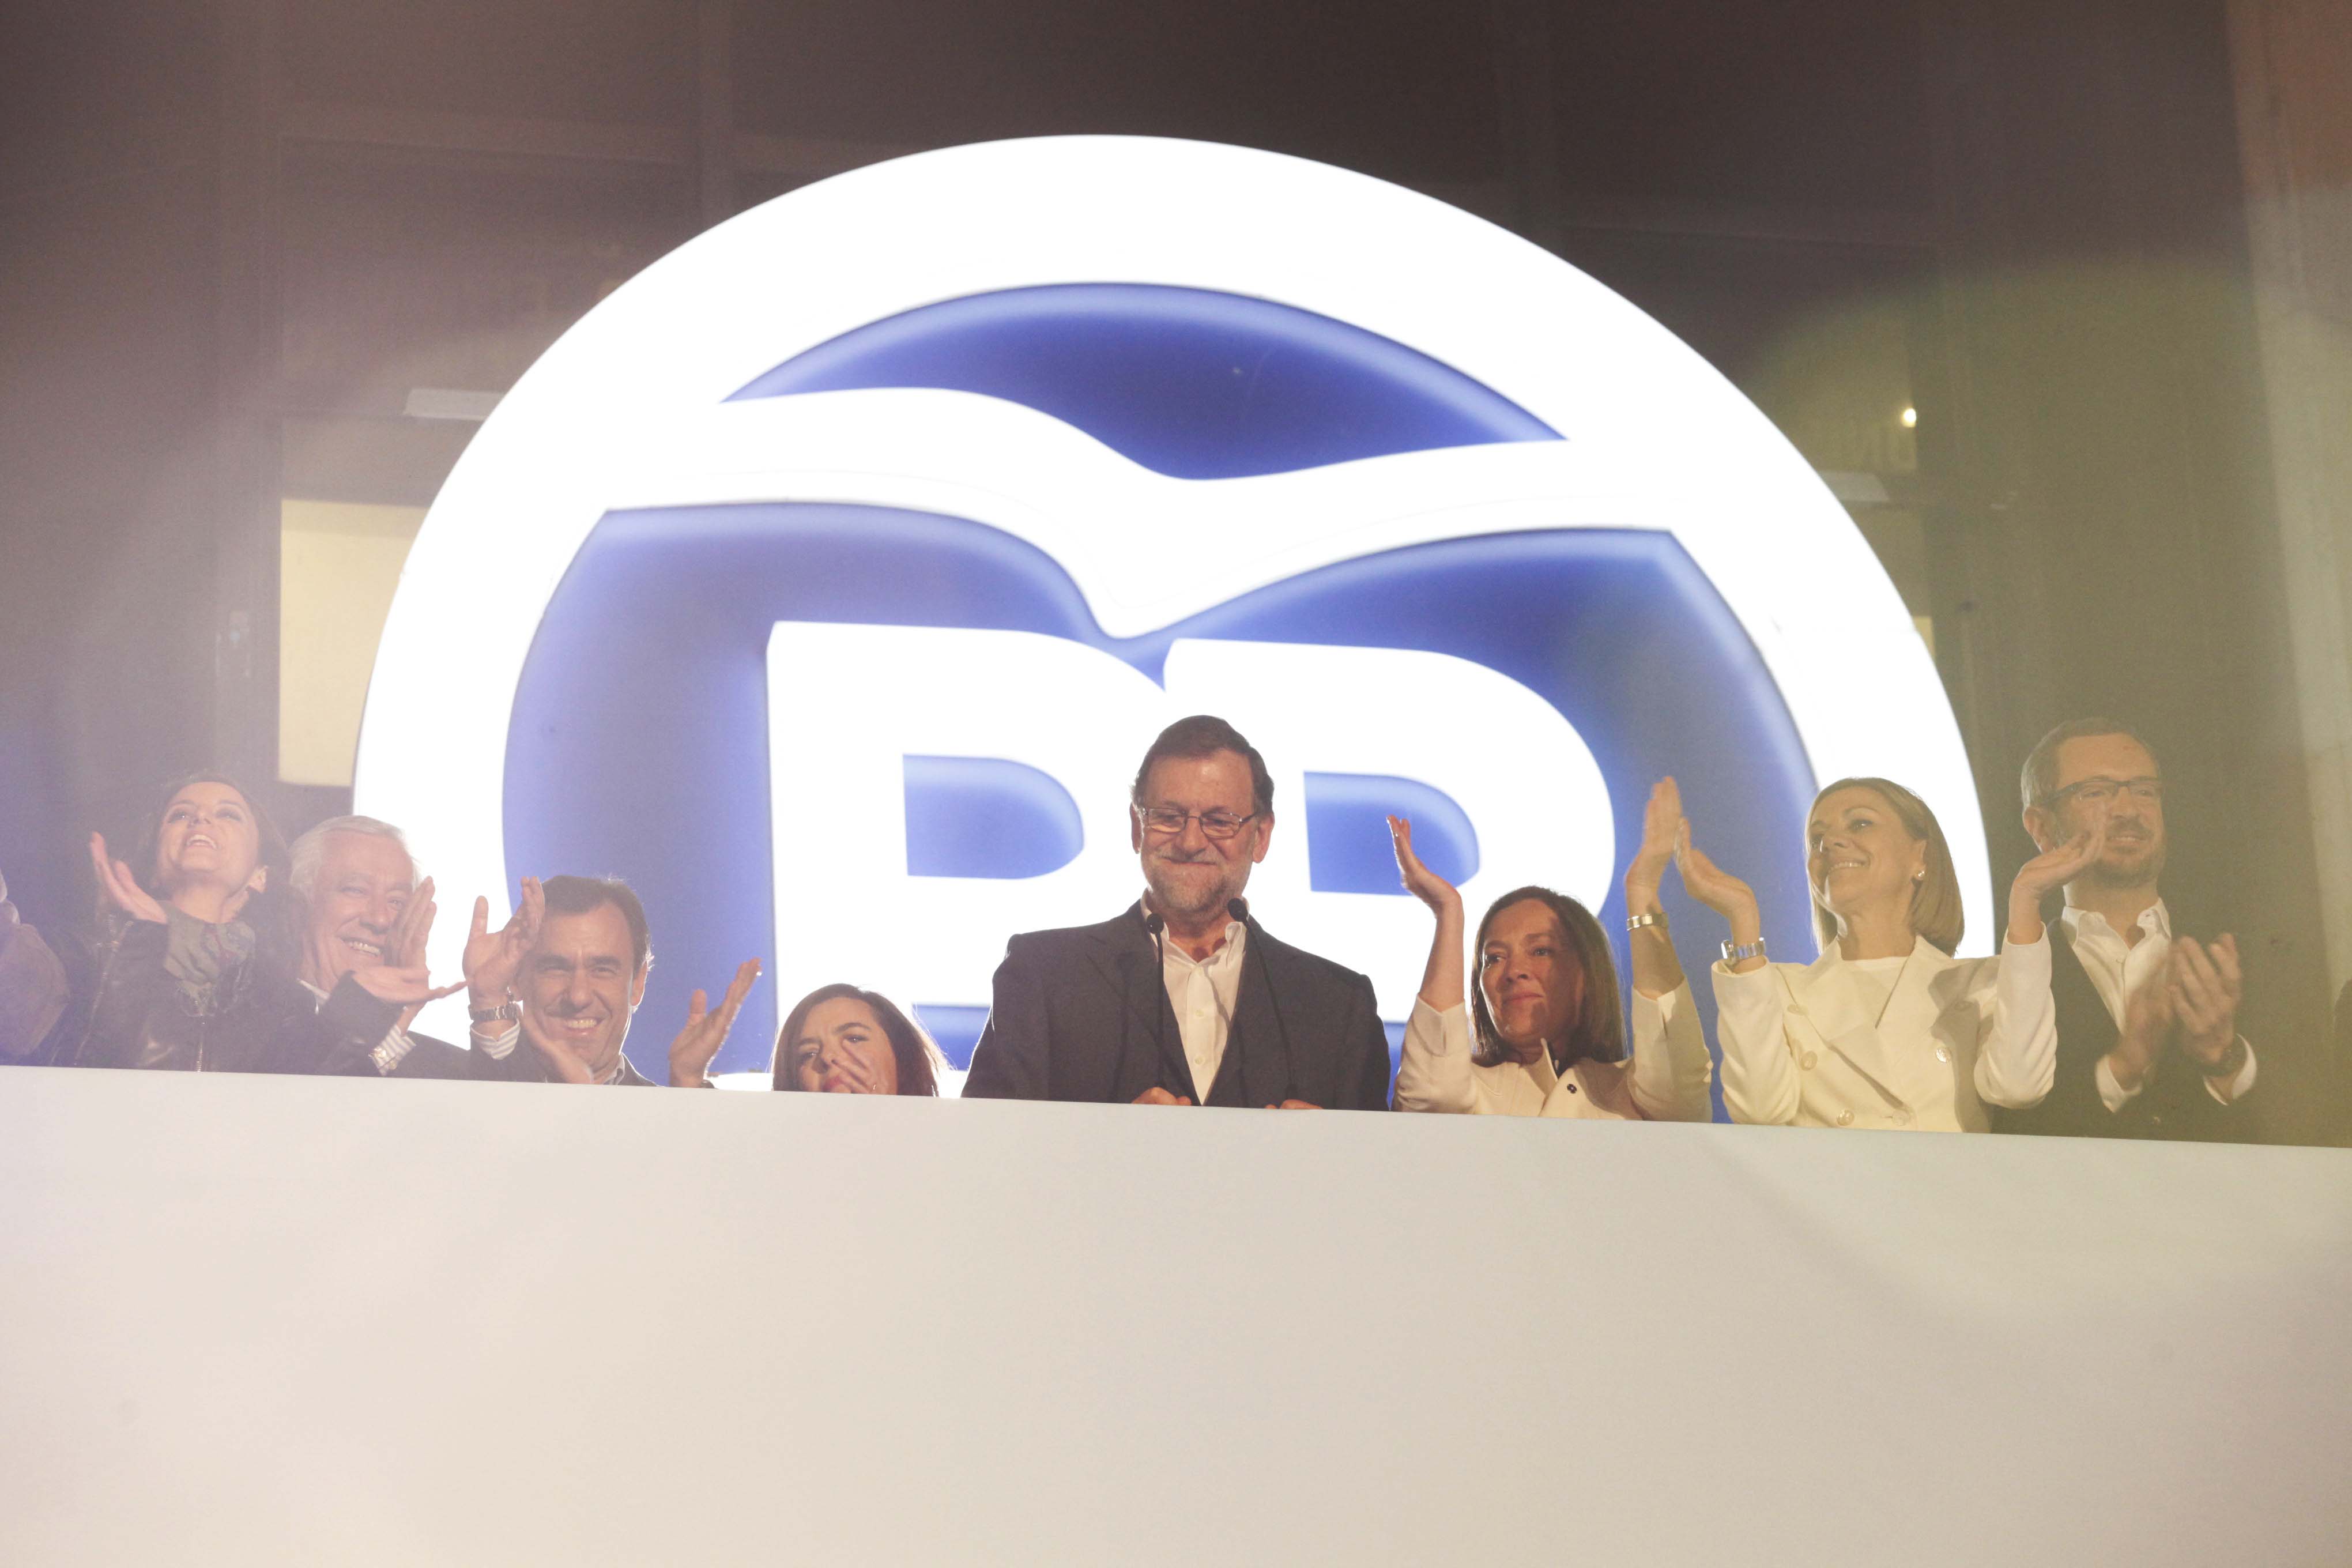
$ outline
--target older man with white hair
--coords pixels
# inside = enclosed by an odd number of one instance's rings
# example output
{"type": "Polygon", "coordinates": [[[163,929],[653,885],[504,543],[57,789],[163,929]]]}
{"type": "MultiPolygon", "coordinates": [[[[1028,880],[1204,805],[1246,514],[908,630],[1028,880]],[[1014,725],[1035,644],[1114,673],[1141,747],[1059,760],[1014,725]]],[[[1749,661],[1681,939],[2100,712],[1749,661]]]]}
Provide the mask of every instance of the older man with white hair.
{"type": "MultiPolygon", "coordinates": [[[[408,1029],[422,1005],[462,987],[463,982],[435,989],[427,975],[424,952],[436,910],[431,879],[421,879],[400,829],[373,817],[347,815],[324,821],[302,835],[290,848],[290,879],[303,915],[299,977],[320,1005],[302,1041],[291,1043],[280,1058],[314,1071],[413,1078],[542,1079],[546,1074],[530,1054],[514,1050],[514,1034],[503,1026],[474,1031],[474,1049],[462,1048],[408,1029]]],[[[490,942],[528,944],[527,910],[520,910],[507,931],[490,935],[490,942]]]]}

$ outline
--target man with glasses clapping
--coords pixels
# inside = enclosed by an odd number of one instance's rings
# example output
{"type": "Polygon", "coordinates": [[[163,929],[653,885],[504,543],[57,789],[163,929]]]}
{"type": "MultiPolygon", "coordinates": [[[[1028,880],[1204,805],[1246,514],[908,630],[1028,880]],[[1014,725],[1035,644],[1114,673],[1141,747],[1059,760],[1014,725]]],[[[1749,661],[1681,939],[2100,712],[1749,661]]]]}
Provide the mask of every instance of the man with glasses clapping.
{"type": "Polygon", "coordinates": [[[1131,790],[1129,826],[1146,889],[1139,903],[1102,924],[1014,935],[994,976],[992,1005],[963,1090],[964,1096],[1150,1104],[1381,1109],[1387,1104],[1390,1056],[1367,977],[1273,939],[1250,914],[1243,896],[1252,868],[1266,856],[1274,826],[1271,778],[1259,753],[1225,721],[1202,714],[1171,724],[1147,752],[1131,790]]]}
{"type": "Polygon", "coordinates": [[[2147,743],[2120,722],[2094,717],[2060,724],[2033,747],[2021,770],[2024,826],[2043,851],[2104,822],[2099,856],[2064,888],[2064,908],[2053,931],[2052,990],[2058,1036],[2055,1079],[2051,1092],[2037,1107],[1993,1111],[1995,1131],[2094,1136],[2224,1138],[2246,1136],[2239,1106],[2256,1083],[2254,1055],[2235,1026],[2242,983],[2236,945],[2226,932],[2203,942],[2185,933],[2157,889],[2167,852],[2163,782],[2158,763],[2147,743]]]}

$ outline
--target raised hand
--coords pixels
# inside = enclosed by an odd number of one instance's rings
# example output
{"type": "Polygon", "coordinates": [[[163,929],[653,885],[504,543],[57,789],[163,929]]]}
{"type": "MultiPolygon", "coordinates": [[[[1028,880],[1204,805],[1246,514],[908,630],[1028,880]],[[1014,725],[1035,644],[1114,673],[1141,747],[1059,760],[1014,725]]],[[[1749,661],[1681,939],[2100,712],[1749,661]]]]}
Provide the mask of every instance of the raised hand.
{"type": "Polygon", "coordinates": [[[2236,1039],[2234,1018],[2242,995],[2242,976],[2233,938],[2225,933],[2207,946],[2185,936],[2175,940],[2168,956],[2168,991],[2180,1025],[2182,1048],[2208,1068],[2221,1063],[2230,1054],[2236,1039]]]}
{"type": "Polygon", "coordinates": [[[1720,869],[1692,843],[1686,820],[1680,827],[1675,862],[1686,889],[1703,905],[1738,924],[1742,916],[1755,918],[1758,907],[1752,889],[1745,882],[1720,869]]]}
{"type": "MultiPolygon", "coordinates": [[[[1692,843],[1687,819],[1680,826],[1675,861],[1686,890],[1702,904],[1725,918],[1731,928],[1731,940],[1744,947],[1761,941],[1760,910],[1751,887],[1722,870],[1692,843]]],[[[1766,959],[1753,955],[1731,966],[1734,973],[1745,973],[1762,966],[1766,959]]]]}
{"type": "Polygon", "coordinates": [[[385,946],[386,963],[352,969],[352,977],[380,1000],[405,1005],[396,1026],[404,1033],[424,1005],[466,988],[465,979],[436,988],[431,987],[425,952],[436,910],[432,879],[427,878],[415,889],[393,928],[385,946]]]}
{"type": "Polygon", "coordinates": [[[506,925],[494,934],[488,930],[488,899],[478,897],[462,963],[473,1006],[478,1011],[499,1006],[512,999],[522,963],[535,943],[544,910],[544,896],[538,879],[525,877],[520,883],[520,903],[506,925]]]}
{"type": "Polygon", "coordinates": [[[2076,836],[2046,850],[2021,867],[2013,881],[2010,898],[2008,941],[2022,942],[2039,942],[2042,936],[2042,904],[2049,893],[2074,879],[2095,861],[2104,849],[2107,811],[2102,807],[2076,836]]]}
{"type": "MultiPolygon", "coordinates": [[[[1676,859],[1687,835],[1677,782],[1670,775],[1654,784],[1644,808],[1642,841],[1626,869],[1624,883],[1628,917],[1664,917],[1659,893],[1664,869],[1676,859]]],[[[1628,942],[1633,984],[1639,993],[1654,1000],[1672,994],[1685,983],[1685,975],[1665,925],[1654,922],[1630,931],[1628,942]]]]}
{"type": "Polygon", "coordinates": [[[690,997],[688,1022],[670,1045],[668,1057],[670,1082],[673,1087],[698,1087],[707,1082],[707,1069],[725,1041],[741,1005],[761,971],[760,960],[748,960],[740,964],[719,1008],[710,1009],[706,992],[697,989],[690,997]]]}
{"type": "Polygon", "coordinates": [[[1685,827],[1678,785],[1671,775],[1655,784],[1644,809],[1643,839],[1626,871],[1624,885],[1628,915],[1658,912],[1658,892],[1665,868],[1675,858],[1685,827]]]}
{"type": "Polygon", "coordinates": [[[1449,912],[1458,913],[1462,907],[1458,889],[1421,863],[1412,847],[1410,819],[1391,815],[1386,818],[1391,833],[1392,848],[1404,889],[1441,917],[1449,912]]]}
{"type": "Polygon", "coordinates": [[[1458,889],[1421,863],[1412,847],[1410,820],[1391,815],[1388,817],[1392,845],[1403,886],[1432,910],[1435,917],[1431,951],[1425,965],[1421,998],[1440,1014],[1462,1005],[1465,993],[1464,951],[1465,917],[1458,889]]]}
{"type": "Polygon", "coordinates": [[[102,835],[92,833],[89,847],[101,894],[119,910],[134,920],[156,923],[166,923],[167,916],[164,906],[141,887],[129,867],[122,861],[110,859],[102,835]]]}

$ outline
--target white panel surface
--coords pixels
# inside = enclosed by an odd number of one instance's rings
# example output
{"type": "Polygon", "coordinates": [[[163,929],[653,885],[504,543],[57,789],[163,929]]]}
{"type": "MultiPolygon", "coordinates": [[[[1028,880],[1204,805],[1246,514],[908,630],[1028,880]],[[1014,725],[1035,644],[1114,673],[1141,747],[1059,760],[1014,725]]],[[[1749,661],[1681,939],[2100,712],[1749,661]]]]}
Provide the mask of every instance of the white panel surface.
{"type": "Polygon", "coordinates": [[[11,1563],[2323,1563],[2345,1560],[2352,1404],[2352,1158],[2340,1152],[1692,1127],[705,1094],[14,1069],[0,1080],[0,1560],[11,1563]]]}

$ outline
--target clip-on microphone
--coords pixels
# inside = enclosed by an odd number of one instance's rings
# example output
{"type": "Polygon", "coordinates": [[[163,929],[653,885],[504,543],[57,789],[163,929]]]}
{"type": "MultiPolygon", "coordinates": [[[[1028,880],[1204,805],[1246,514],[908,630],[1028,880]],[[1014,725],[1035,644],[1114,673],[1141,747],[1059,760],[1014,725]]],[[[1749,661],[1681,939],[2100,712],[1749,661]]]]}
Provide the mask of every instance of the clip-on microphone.
{"type": "Polygon", "coordinates": [[[1263,950],[1265,940],[1262,929],[1250,914],[1246,899],[1235,896],[1226,906],[1229,916],[1243,924],[1252,936],[1258,939],[1260,966],[1274,1014],[1282,1057],[1284,1089],[1283,1101],[1296,1099],[1290,1044],[1272,978],[1270,961],[1263,950]]]}

